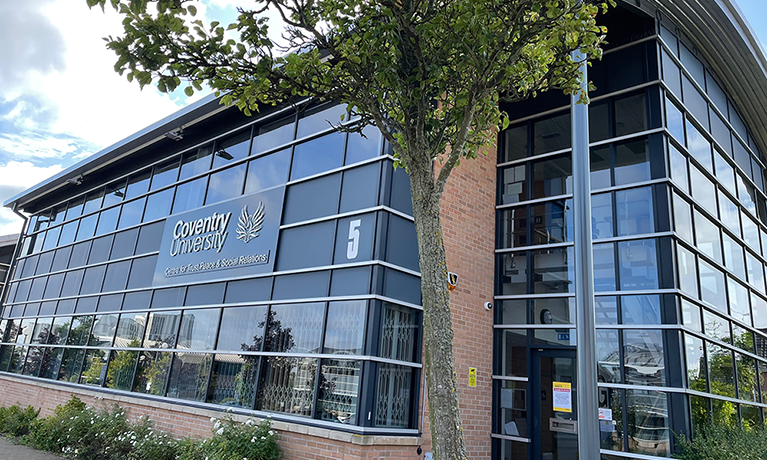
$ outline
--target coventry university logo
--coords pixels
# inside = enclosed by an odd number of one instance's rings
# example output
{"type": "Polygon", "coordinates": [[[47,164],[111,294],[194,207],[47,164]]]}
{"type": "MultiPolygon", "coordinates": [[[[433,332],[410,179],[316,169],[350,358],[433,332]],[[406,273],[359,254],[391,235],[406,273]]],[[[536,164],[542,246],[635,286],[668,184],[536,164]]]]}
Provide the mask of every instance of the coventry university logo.
{"type": "Polygon", "coordinates": [[[251,215],[248,214],[248,209],[247,205],[243,208],[238,221],[238,225],[236,230],[237,238],[246,243],[259,236],[265,217],[264,205],[261,201],[255,212],[251,215]]]}

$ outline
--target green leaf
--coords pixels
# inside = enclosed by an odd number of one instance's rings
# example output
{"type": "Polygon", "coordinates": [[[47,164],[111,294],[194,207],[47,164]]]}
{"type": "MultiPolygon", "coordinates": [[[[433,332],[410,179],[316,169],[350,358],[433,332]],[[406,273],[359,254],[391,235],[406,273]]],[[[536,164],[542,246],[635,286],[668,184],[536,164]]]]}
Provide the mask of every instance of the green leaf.
{"type": "Polygon", "coordinates": [[[194,93],[194,88],[191,86],[187,86],[186,88],[185,86],[184,92],[187,97],[192,97],[194,93]]]}

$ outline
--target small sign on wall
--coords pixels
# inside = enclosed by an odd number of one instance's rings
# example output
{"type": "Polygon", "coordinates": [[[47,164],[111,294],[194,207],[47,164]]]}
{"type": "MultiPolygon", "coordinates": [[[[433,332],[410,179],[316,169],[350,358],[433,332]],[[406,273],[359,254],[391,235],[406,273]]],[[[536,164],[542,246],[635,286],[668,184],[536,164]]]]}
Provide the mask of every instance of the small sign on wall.
{"type": "Polygon", "coordinates": [[[468,383],[469,387],[476,387],[477,373],[477,369],[473,367],[470,367],[469,370],[468,379],[468,383]]]}
{"type": "Polygon", "coordinates": [[[572,402],[571,383],[567,382],[553,382],[553,410],[561,412],[572,412],[572,402]]]}

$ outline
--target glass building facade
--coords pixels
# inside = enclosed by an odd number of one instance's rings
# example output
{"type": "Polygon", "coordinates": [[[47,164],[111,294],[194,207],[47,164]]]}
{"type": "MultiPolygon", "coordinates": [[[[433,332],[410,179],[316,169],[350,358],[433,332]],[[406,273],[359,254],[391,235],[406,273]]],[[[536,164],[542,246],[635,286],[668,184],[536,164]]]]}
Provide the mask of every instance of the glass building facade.
{"type": "MultiPolygon", "coordinates": [[[[416,425],[421,339],[420,278],[407,174],[392,167],[392,156],[377,130],[366,128],[362,135],[337,132],[327,121],[339,122],[343,107],[323,106],[297,112],[284,110],[253,120],[238,114],[187,129],[182,142],[169,141],[123,162],[76,187],[71,195],[52,203],[35,203],[7,294],[0,327],[0,371],[119,392],[273,414],[286,420],[360,432],[368,430],[413,433],[416,425]],[[189,210],[218,211],[235,199],[276,194],[279,214],[272,229],[268,220],[251,229],[250,240],[268,231],[277,236],[268,271],[259,264],[219,271],[192,264],[185,276],[166,277],[158,268],[167,254],[164,240],[175,238],[189,210]]],[[[238,212],[227,225],[232,241],[244,222],[238,212]]],[[[193,234],[219,235],[192,224],[193,234]]],[[[192,239],[189,251],[204,250],[205,239],[198,248],[192,239]]]]}
{"type": "MultiPolygon", "coordinates": [[[[765,159],[721,81],[670,20],[660,14],[658,20],[628,8],[618,8],[605,19],[610,32],[604,58],[588,70],[596,86],[589,109],[591,161],[592,221],[601,448],[603,459],[671,457],[675,441],[673,433],[694,435],[700,427],[712,423],[763,426],[767,399],[767,304],[765,296],[765,265],[767,250],[767,209],[765,205],[765,159]]],[[[571,128],[569,100],[555,95],[507,106],[513,124],[499,135],[496,234],[496,287],[493,444],[494,459],[576,459],[576,433],[567,427],[577,420],[577,408],[551,408],[552,381],[575,385],[575,309],[573,259],[571,128]]]]}

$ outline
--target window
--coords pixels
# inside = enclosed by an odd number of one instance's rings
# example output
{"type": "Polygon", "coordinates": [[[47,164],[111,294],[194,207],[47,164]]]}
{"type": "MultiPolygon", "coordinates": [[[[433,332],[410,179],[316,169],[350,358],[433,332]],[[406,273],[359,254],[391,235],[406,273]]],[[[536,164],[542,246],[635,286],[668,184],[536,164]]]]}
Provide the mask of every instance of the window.
{"type": "Polygon", "coordinates": [[[652,187],[643,187],[641,188],[623,190],[616,192],[616,205],[618,229],[618,236],[624,236],[650,233],[654,232],[653,206],[652,187]]]}
{"type": "Polygon", "coordinates": [[[725,266],[743,280],[746,280],[746,268],[743,247],[725,233],[723,233],[724,256],[725,266]]]}
{"type": "Polygon", "coordinates": [[[719,263],[722,263],[721,234],[718,226],[702,214],[696,210],[694,214],[696,245],[698,249],[719,263]]]}
{"type": "Polygon", "coordinates": [[[619,242],[618,244],[620,267],[620,278],[621,290],[652,289],[658,289],[658,271],[655,240],[640,240],[636,241],[619,242]]]}
{"type": "Polygon", "coordinates": [[[181,166],[179,180],[183,180],[208,171],[211,167],[213,149],[213,145],[209,144],[198,149],[184,154],[181,159],[181,166]]]}
{"type": "Polygon", "coordinates": [[[213,169],[229,164],[234,161],[247,157],[250,152],[250,138],[251,130],[247,129],[216,142],[213,164],[213,169]]]}
{"type": "Polygon", "coordinates": [[[126,199],[134,198],[148,192],[152,169],[147,169],[143,171],[135,174],[132,174],[129,178],[126,193],[126,199]]]}
{"type": "Polygon", "coordinates": [[[255,155],[292,141],[294,139],[295,127],[295,118],[292,114],[291,116],[275,121],[257,128],[258,132],[257,136],[253,138],[252,149],[252,154],[255,155]]]}
{"type": "Polygon", "coordinates": [[[374,125],[368,125],[363,129],[362,134],[352,133],[348,134],[346,158],[344,163],[347,165],[352,164],[376,157],[380,155],[381,133],[374,125]]]}
{"type": "Polygon", "coordinates": [[[716,187],[697,167],[691,167],[690,169],[691,191],[696,202],[714,216],[717,216],[717,208],[716,187]]]}
{"type": "Polygon", "coordinates": [[[734,380],[733,357],[733,352],[727,349],[710,342],[706,342],[708,367],[708,372],[711,386],[710,391],[714,394],[734,398],[736,398],[734,380]]]}
{"type": "Polygon", "coordinates": [[[533,123],[533,145],[534,149],[533,154],[536,155],[569,148],[571,144],[571,127],[570,112],[533,123]]]}
{"type": "Polygon", "coordinates": [[[716,148],[715,150],[714,158],[717,178],[721,184],[725,186],[734,195],[736,192],[735,177],[733,167],[726,161],[721,153],[716,148]]]}
{"type": "Polygon", "coordinates": [[[319,384],[319,390],[315,418],[327,421],[346,424],[357,424],[357,401],[360,389],[361,361],[354,361],[331,359],[325,359],[321,361],[320,372],[321,381],[328,384],[319,384]]]}
{"type": "Polygon", "coordinates": [[[593,190],[610,187],[612,185],[611,174],[611,162],[610,147],[608,146],[592,148],[590,154],[590,169],[591,189],[593,190]]]}
{"type": "Polygon", "coordinates": [[[647,140],[641,140],[618,144],[615,148],[616,155],[615,166],[615,185],[621,185],[634,183],[649,180],[651,179],[650,161],[649,157],[648,144],[647,140]]]}
{"type": "Polygon", "coordinates": [[[721,192],[718,197],[719,199],[720,219],[729,229],[740,237],[741,231],[738,206],[723,194],[721,192]]]}
{"type": "Polygon", "coordinates": [[[175,157],[175,158],[155,166],[153,172],[150,190],[156,190],[172,184],[177,180],[179,171],[179,163],[180,157],[175,157]]]}
{"type": "Polygon", "coordinates": [[[695,298],[698,298],[698,282],[696,265],[695,260],[695,256],[681,245],[677,243],[677,253],[679,276],[679,287],[681,291],[695,298]]]}
{"type": "Polygon", "coordinates": [[[324,313],[325,307],[324,303],[309,303],[303,304],[274,305],[270,308],[265,351],[300,353],[318,353],[320,349],[320,343],[322,336],[324,313]]]}
{"type": "Polygon", "coordinates": [[[211,174],[205,203],[209,204],[218,202],[237,197],[242,194],[244,179],[247,164],[242,163],[236,166],[211,174]]]}
{"type": "Polygon", "coordinates": [[[182,353],[176,353],[173,360],[168,384],[167,397],[199,401],[205,401],[207,393],[208,376],[210,372],[212,361],[212,356],[208,354],[182,353]]]}
{"type": "Polygon", "coordinates": [[[291,149],[286,149],[250,161],[248,164],[247,175],[245,183],[245,194],[247,194],[266,189],[277,185],[284,184],[287,180],[291,156],[291,149]]]}
{"type": "Polygon", "coordinates": [[[614,105],[615,115],[615,136],[617,137],[647,130],[647,105],[644,93],[634,95],[620,98],[616,98],[614,105]]]}
{"type": "Polygon", "coordinates": [[[572,263],[574,256],[573,247],[565,248],[552,248],[547,250],[529,251],[532,257],[533,275],[532,274],[533,286],[532,293],[560,293],[573,292],[574,288],[574,275],[572,263]]]}
{"type": "Polygon", "coordinates": [[[697,128],[688,120],[687,123],[687,147],[690,154],[700,162],[708,171],[713,172],[713,167],[711,153],[711,144],[697,128]]]}
{"type": "Polygon", "coordinates": [[[214,349],[218,330],[221,309],[212,309],[188,310],[184,311],[181,322],[178,342],[176,346],[181,349],[198,350],[210,350],[214,349]]]}
{"type": "Polygon", "coordinates": [[[692,244],[693,240],[692,215],[690,205],[681,196],[676,193],[673,194],[674,229],[679,236],[692,244]]]}
{"type": "Polygon", "coordinates": [[[202,206],[204,200],[208,177],[206,176],[178,186],[176,190],[172,213],[174,214],[197,208],[202,206]]]}
{"type": "Polygon", "coordinates": [[[621,383],[620,354],[618,331],[609,329],[598,329],[596,332],[596,354],[598,378],[600,382],[611,383],[621,383]]]}
{"type": "Polygon", "coordinates": [[[724,274],[719,270],[701,259],[699,259],[699,270],[701,295],[701,299],[707,302],[720,311],[727,312],[727,302],[725,292],[725,287],[724,274]]]}
{"type": "Polygon", "coordinates": [[[218,339],[217,350],[246,351],[261,351],[266,322],[267,306],[254,306],[252,307],[242,307],[224,308],[223,315],[221,321],[221,330],[227,332],[220,335],[218,339]]]}
{"type": "Polygon", "coordinates": [[[666,126],[673,137],[682,144],[684,144],[685,137],[684,132],[684,117],[682,112],[667,96],[665,105],[666,109],[666,126]]]}
{"type": "Polygon", "coordinates": [[[295,180],[317,174],[326,171],[337,168],[343,165],[344,145],[345,137],[344,133],[334,132],[308,142],[295,146],[291,174],[291,180],[295,180]]]}
{"type": "Polygon", "coordinates": [[[542,198],[572,193],[572,163],[569,155],[548,160],[545,160],[533,163],[533,170],[532,194],[531,199],[542,198]]]}
{"type": "Polygon", "coordinates": [[[414,389],[414,373],[412,368],[385,363],[378,363],[377,387],[375,397],[375,418],[374,422],[376,426],[403,427],[409,426],[411,413],[410,395],[414,389]]]}
{"type": "Polygon", "coordinates": [[[623,330],[623,345],[625,376],[625,382],[629,384],[663,386],[665,382],[664,369],[665,371],[662,330],[623,330]]]}
{"type": "MultiPolygon", "coordinates": [[[[591,195],[592,227],[592,239],[609,238],[613,236],[613,206],[611,193],[591,195]]],[[[568,222],[567,227],[569,228],[570,224],[568,222]]],[[[569,199],[566,203],[569,203],[569,199]]]]}
{"type": "Polygon", "coordinates": [[[362,354],[363,350],[365,325],[367,314],[367,301],[348,301],[330,302],[328,309],[328,315],[326,323],[323,353],[349,355],[362,354]]]}
{"type": "Polygon", "coordinates": [[[604,244],[593,244],[593,267],[594,285],[595,291],[616,291],[615,248],[614,243],[606,243],[604,244]]]}
{"type": "Polygon", "coordinates": [[[257,408],[263,410],[287,413],[301,416],[310,417],[314,414],[315,383],[317,371],[318,360],[306,358],[266,357],[262,359],[265,364],[259,384],[257,408]]]}
{"type": "Polygon", "coordinates": [[[161,396],[165,394],[165,386],[169,369],[171,363],[172,353],[162,352],[150,352],[142,351],[139,355],[133,391],[148,394],[157,395],[161,396]]]}
{"type": "MultiPolygon", "coordinates": [[[[528,153],[528,132],[527,125],[522,125],[516,127],[510,128],[504,131],[504,156],[501,162],[505,162],[517,160],[527,157],[528,153]]],[[[594,111],[594,104],[590,108],[590,112],[594,111]]]]}

